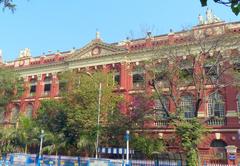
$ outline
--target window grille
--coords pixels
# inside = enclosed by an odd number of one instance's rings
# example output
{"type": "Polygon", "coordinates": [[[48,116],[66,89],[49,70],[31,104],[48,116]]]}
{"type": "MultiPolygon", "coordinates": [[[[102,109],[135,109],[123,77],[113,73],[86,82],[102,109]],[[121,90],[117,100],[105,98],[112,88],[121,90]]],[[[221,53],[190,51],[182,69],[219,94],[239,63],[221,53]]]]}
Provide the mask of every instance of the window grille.
{"type": "Polygon", "coordinates": [[[224,109],[225,105],[222,95],[217,92],[214,93],[210,95],[209,94],[208,103],[208,115],[209,117],[213,116],[216,117],[214,116],[219,117],[224,117],[224,109]]]}
{"type": "Polygon", "coordinates": [[[161,103],[159,99],[155,99],[154,101],[154,105],[155,113],[156,120],[160,119],[164,119],[168,117],[167,116],[164,110],[165,107],[166,111],[170,111],[168,110],[169,108],[168,109],[169,104],[168,101],[166,97],[165,96],[162,100],[163,103],[162,103],[161,103]],[[162,104],[164,105],[164,109],[162,105],[162,104]]]}
{"type": "Polygon", "coordinates": [[[185,95],[187,96],[182,96],[181,99],[180,108],[181,106],[181,111],[185,112],[184,113],[184,117],[187,119],[193,118],[194,116],[194,110],[193,97],[190,95],[185,95]]]}

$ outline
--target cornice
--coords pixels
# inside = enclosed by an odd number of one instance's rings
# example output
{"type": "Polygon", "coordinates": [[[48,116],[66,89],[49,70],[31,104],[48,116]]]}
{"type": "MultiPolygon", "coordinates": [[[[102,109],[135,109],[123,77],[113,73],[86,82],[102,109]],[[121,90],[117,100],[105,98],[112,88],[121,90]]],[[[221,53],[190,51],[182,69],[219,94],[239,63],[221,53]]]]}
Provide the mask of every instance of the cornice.
{"type": "MultiPolygon", "coordinates": [[[[65,70],[77,68],[94,66],[126,62],[134,62],[143,61],[156,58],[162,58],[166,57],[163,52],[169,50],[173,49],[177,49],[179,52],[179,56],[184,55],[187,53],[185,49],[186,49],[186,44],[176,44],[174,45],[170,45],[151,48],[148,48],[140,50],[135,50],[130,52],[124,51],[126,50],[122,51],[115,52],[108,54],[104,54],[100,56],[96,56],[74,59],[68,58],[60,62],[56,62],[47,64],[42,64],[17,68],[14,69],[17,71],[22,75],[26,76],[27,75],[36,75],[36,73],[40,74],[41,73],[59,72],[65,70]]],[[[231,35],[231,36],[226,39],[228,40],[225,40],[225,44],[223,49],[235,48],[239,46],[236,42],[235,45],[231,45],[232,42],[240,39],[240,35],[231,35]]],[[[199,53],[200,48],[198,44],[196,42],[192,42],[187,45],[189,47],[191,47],[191,51],[194,55],[194,53],[199,53]]],[[[207,42],[214,42],[214,39],[212,39],[207,42]]]]}

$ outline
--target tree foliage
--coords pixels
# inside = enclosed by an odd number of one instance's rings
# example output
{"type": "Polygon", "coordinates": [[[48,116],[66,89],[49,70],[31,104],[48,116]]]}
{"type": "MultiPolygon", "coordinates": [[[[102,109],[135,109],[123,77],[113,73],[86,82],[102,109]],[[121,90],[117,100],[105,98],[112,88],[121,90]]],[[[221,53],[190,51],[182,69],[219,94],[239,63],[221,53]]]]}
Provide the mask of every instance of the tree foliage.
{"type": "Polygon", "coordinates": [[[196,118],[193,119],[187,122],[186,120],[178,121],[176,125],[175,123],[176,129],[176,133],[181,141],[181,144],[183,149],[186,153],[187,158],[187,162],[189,166],[196,166],[196,162],[197,164],[199,160],[198,155],[198,150],[197,148],[198,144],[204,135],[206,135],[208,131],[207,130],[196,118]]]}
{"type": "Polygon", "coordinates": [[[152,138],[151,136],[143,135],[135,135],[131,141],[132,142],[131,146],[135,151],[135,153],[139,153],[143,155],[140,157],[145,157],[147,159],[152,159],[154,153],[159,153],[164,152],[166,147],[163,139],[157,138],[152,138]]]}
{"type": "Polygon", "coordinates": [[[238,50],[239,44],[239,36],[223,35],[215,35],[209,36],[206,32],[202,31],[199,35],[191,31],[187,31],[188,36],[186,38],[187,42],[180,44],[164,46],[160,49],[156,51],[152,60],[146,62],[145,67],[148,73],[150,79],[149,84],[155,89],[155,98],[159,101],[161,109],[166,115],[162,120],[169,121],[169,124],[173,125],[180,139],[180,144],[187,155],[189,164],[194,163],[197,158],[197,144],[205,133],[204,124],[206,122],[211,118],[215,118],[217,115],[201,118],[197,120],[200,109],[205,100],[207,92],[206,85],[212,85],[212,92],[218,92],[229,86],[236,87],[239,79],[239,62],[233,59],[239,59],[239,54],[230,54],[231,51],[227,52],[226,49],[229,48],[233,49],[232,52],[238,50]],[[174,108],[175,112],[168,112],[168,106],[165,102],[166,98],[172,104],[171,108],[174,108]],[[190,97],[185,99],[186,101],[192,103],[184,106],[184,97],[190,97]]]}
{"type": "Polygon", "coordinates": [[[16,5],[13,0],[0,0],[0,4],[4,5],[3,6],[3,9],[7,8],[8,9],[12,11],[13,13],[15,11],[16,7],[16,5]]]}
{"type": "MultiPolygon", "coordinates": [[[[231,8],[233,13],[236,15],[238,15],[240,11],[240,1],[238,0],[212,0],[216,3],[217,3],[227,6],[231,8]]],[[[207,4],[208,0],[200,0],[202,6],[207,6],[207,4]]]]}
{"type": "Polygon", "coordinates": [[[104,143],[107,136],[107,132],[110,125],[110,119],[113,119],[113,114],[119,111],[118,108],[118,104],[122,97],[112,91],[116,88],[111,75],[98,72],[92,74],[73,71],[66,71],[66,72],[59,74],[60,92],[61,99],[55,100],[47,100],[42,102],[37,117],[37,122],[42,129],[46,130],[46,135],[45,150],[50,153],[57,152],[61,149],[61,153],[81,154],[94,156],[95,151],[96,133],[100,132],[100,143],[104,143]],[[99,93],[101,93],[100,100],[100,125],[98,126],[97,122],[99,101],[99,93]],[[102,86],[100,92],[99,87],[100,82],[102,86]]]}
{"type": "Polygon", "coordinates": [[[1,67],[0,70],[0,112],[4,112],[6,110],[6,106],[13,100],[19,98],[22,94],[24,90],[23,81],[23,80],[19,78],[19,76],[15,71],[1,67]]]}
{"type": "Polygon", "coordinates": [[[6,155],[7,153],[18,152],[23,152],[27,153],[29,149],[27,148],[37,146],[39,143],[39,137],[40,133],[39,129],[36,124],[33,120],[29,118],[24,116],[21,116],[20,115],[18,124],[16,128],[15,127],[5,128],[1,128],[0,133],[0,154],[2,155],[6,155]]]}

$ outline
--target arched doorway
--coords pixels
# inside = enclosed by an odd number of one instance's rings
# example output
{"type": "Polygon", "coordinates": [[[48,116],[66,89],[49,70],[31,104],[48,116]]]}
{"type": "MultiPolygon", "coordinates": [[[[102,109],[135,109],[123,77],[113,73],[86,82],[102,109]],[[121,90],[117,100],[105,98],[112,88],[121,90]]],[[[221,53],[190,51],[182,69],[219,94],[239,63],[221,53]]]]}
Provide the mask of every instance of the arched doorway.
{"type": "Polygon", "coordinates": [[[227,164],[227,156],[225,146],[226,148],[227,144],[224,140],[218,139],[214,139],[210,144],[210,153],[212,156],[210,158],[210,163],[217,164],[227,164]]]}

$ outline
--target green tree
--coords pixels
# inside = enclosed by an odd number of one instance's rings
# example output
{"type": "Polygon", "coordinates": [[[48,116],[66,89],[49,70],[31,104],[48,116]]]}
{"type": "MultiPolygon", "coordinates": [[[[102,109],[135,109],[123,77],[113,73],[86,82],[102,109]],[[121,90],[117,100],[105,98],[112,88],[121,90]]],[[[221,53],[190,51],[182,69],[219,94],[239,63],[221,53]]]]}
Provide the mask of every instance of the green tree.
{"type": "Polygon", "coordinates": [[[51,154],[55,152],[56,156],[60,150],[64,150],[66,148],[67,144],[66,132],[70,132],[72,131],[67,131],[66,127],[67,123],[67,113],[66,109],[67,109],[66,105],[61,101],[63,100],[43,100],[37,114],[36,121],[37,124],[40,129],[45,131],[43,152],[46,152],[51,154]]]}
{"type": "Polygon", "coordinates": [[[66,85],[67,87],[67,94],[63,94],[63,98],[69,107],[67,115],[68,117],[68,124],[69,129],[75,133],[71,137],[73,142],[77,143],[78,146],[83,146],[87,145],[91,151],[88,152],[93,155],[95,146],[88,146],[90,145],[95,145],[96,137],[96,133],[99,132],[100,134],[100,142],[105,136],[102,129],[107,127],[109,122],[109,118],[111,114],[114,110],[118,109],[117,106],[121,98],[118,94],[114,93],[115,88],[115,84],[112,75],[98,72],[91,74],[72,72],[68,71],[60,78],[68,80],[66,85]],[[98,110],[99,98],[99,82],[102,86],[101,90],[100,103],[100,126],[97,125],[98,110]]]}
{"type": "Polygon", "coordinates": [[[239,55],[232,54],[230,59],[224,52],[233,45],[232,50],[238,50],[239,36],[223,35],[219,35],[209,37],[207,34],[203,33],[196,35],[192,31],[188,31],[187,42],[179,45],[170,45],[161,47],[161,49],[157,50],[152,60],[146,62],[146,69],[151,79],[149,83],[154,88],[155,92],[154,97],[160,102],[160,109],[165,115],[162,119],[173,125],[180,140],[180,145],[187,154],[189,165],[197,160],[198,153],[197,144],[207,132],[204,128],[206,123],[211,118],[225,118],[215,114],[208,117],[198,118],[199,111],[205,99],[207,93],[206,89],[206,85],[212,85],[212,91],[217,92],[223,90],[223,88],[230,86],[235,87],[239,79],[239,62],[233,59],[239,59],[239,55]],[[176,113],[168,112],[166,100],[170,102],[176,113]],[[235,77],[233,73],[238,73],[235,77]],[[188,152],[190,146],[192,150],[188,152]],[[194,132],[190,131],[193,127],[194,132]]]}
{"type": "Polygon", "coordinates": [[[195,118],[190,121],[187,121],[183,119],[182,121],[177,121],[177,124],[175,124],[176,128],[176,133],[179,137],[179,140],[181,140],[182,147],[185,152],[186,150],[186,154],[187,160],[188,165],[193,166],[197,164],[199,160],[198,155],[198,149],[197,147],[203,135],[204,135],[208,132],[206,128],[195,118]]]}
{"type": "Polygon", "coordinates": [[[87,155],[92,155],[95,153],[96,133],[100,133],[100,143],[105,141],[106,136],[106,128],[108,128],[112,113],[118,110],[117,105],[121,98],[118,94],[114,93],[115,86],[112,75],[98,72],[93,74],[85,73],[81,73],[74,71],[66,71],[66,72],[59,74],[60,94],[60,99],[56,100],[48,100],[42,101],[40,109],[38,110],[37,119],[37,123],[41,129],[46,131],[45,146],[44,150],[48,151],[49,153],[58,152],[61,148],[61,152],[68,154],[77,154],[81,153],[87,155]],[[100,125],[98,126],[97,124],[99,92],[99,82],[102,86],[100,100],[101,98],[100,109],[101,109],[100,116],[100,125]]]}
{"type": "Polygon", "coordinates": [[[13,12],[14,12],[16,8],[16,4],[12,1],[14,0],[0,0],[0,5],[1,3],[3,5],[3,9],[7,8],[8,9],[12,11],[13,12]]]}
{"type": "Polygon", "coordinates": [[[152,98],[143,94],[139,94],[135,95],[133,100],[129,106],[131,108],[129,112],[125,114],[117,112],[113,113],[111,121],[109,125],[106,129],[108,134],[108,136],[105,140],[106,144],[117,147],[122,147],[126,145],[125,136],[126,130],[130,130],[131,135],[130,144],[131,148],[135,150],[135,155],[142,158],[151,159],[154,153],[159,153],[165,150],[165,145],[163,139],[152,137],[150,135],[146,135],[145,131],[146,123],[153,120],[153,113],[154,111],[151,106],[151,100],[152,98]]]}
{"type": "Polygon", "coordinates": [[[22,147],[23,148],[25,153],[28,153],[28,149],[39,144],[39,140],[40,130],[36,123],[34,119],[27,117],[22,115],[22,116],[19,117],[19,120],[18,125],[16,129],[17,134],[19,139],[19,142],[22,147]]]}
{"type": "MultiPolygon", "coordinates": [[[[212,0],[216,3],[217,3],[230,7],[232,11],[235,15],[238,15],[240,11],[240,1],[238,0],[212,0]]],[[[207,4],[208,0],[200,0],[202,6],[207,6],[207,4]]]]}
{"type": "Polygon", "coordinates": [[[0,153],[3,155],[13,152],[23,152],[27,153],[28,151],[28,147],[30,147],[35,146],[39,144],[39,133],[40,133],[38,128],[33,120],[28,118],[29,117],[21,116],[20,115],[18,123],[16,127],[11,127],[7,128],[5,127],[1,128],[0,133],[0,153]]]}
{"type": "Polygon", "coordinates": [[[20,144],[18,143],[17,142],[17,133],[15,128],[2,128],[0,131],[0,152],[3,157],[5,155],[12,152],[16,152],[20,144]]]}
{"type": "Polygon", "coordinates": [[[147,159],[152,159],[154,153],[160,153],[166,150],[165,148],[166,148],[165,144],[163,139],[157,138],[153,138],[150,136],[144,135],[140,135],[136,134],[133,137],[132,141],[131,139],[131,146],[134,150],[142,155],[141,157],[145,157],[147,159]]]}
{"type": "Polygon", "coordinates": [[[22,94],[24,90],[23,81],[15,71],[1,67],[0,70],[0,113],[2,113],[7,110],[6,109],[7,105],[13,100],[19,98],[22,94]]]}

